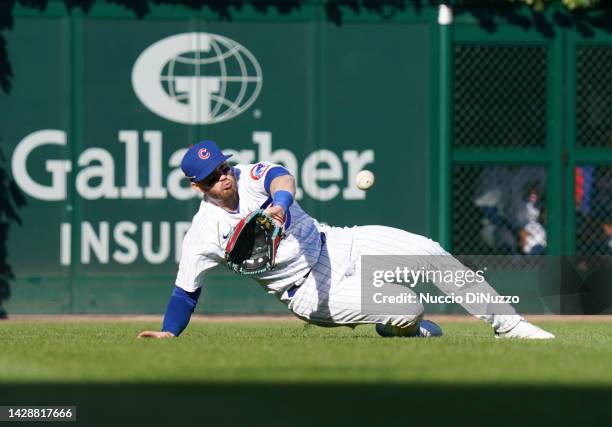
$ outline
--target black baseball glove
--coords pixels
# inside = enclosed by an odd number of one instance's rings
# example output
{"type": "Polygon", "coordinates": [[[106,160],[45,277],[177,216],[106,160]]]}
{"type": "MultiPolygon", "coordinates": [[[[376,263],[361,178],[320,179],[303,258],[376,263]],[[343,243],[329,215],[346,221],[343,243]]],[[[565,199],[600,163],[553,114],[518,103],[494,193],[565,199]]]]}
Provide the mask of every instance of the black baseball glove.
{"type": "Polygon", "coordinates": [[[277,225],[273,219],[262,210],[258,209],[241,220],[231,232],[225,251],[226,263],[231,270],[243,275],[253,275],[268,271],[274,268],[277,249],[283,236],[282,228],[277,225]]]}

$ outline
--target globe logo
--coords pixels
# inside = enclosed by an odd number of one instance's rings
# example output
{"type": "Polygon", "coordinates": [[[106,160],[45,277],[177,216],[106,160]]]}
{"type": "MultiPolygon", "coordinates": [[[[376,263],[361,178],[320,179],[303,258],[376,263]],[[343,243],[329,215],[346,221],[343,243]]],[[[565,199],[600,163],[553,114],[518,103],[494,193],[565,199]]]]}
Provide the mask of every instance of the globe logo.
{"type": "Polygon", "coordinates": [[[163,39],[146,48],[137,59],[132,70],[132,85],[137,96],[144,105],[156,114],[169,120],[186,124],[211,124],[226,121],[240,114],[249,108],[257,98],[261,90],[263,78],[260,65],[250,51],[238,43],[224,36],[206,33],[183,33],[163,39]]]}

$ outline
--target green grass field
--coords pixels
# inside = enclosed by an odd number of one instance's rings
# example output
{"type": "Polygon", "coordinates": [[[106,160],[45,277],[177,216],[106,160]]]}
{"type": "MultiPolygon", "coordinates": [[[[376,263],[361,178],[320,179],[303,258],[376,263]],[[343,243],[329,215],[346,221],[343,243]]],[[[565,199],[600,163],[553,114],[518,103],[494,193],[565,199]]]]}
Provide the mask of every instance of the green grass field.
{"type": "Polygon", "coordinates": [[[326,329],[289,322],[192,323],[181,338],[174,340],[136,340],[139,330],[159,328],[158,324],[127,322],[74,323],[13,321],[0,323],[0,404],[78,404],[79,424],[98,425],[143,423],[165,425],[188,423],[192,408],[205,425],[411,425],[416,421],[444,425],[451,423],[477,423],[489,419],[489,425],[516,425],[536,418],[559,425],[594,425],[612,420],[607,402],[612,400],[612,323],[557,322],[542,324],[559,338],[548,342],[494,340],[490,328],[481,323],[441,323],[446,335],[440,339],[383,339],[376,336],[372,326],[326,329]]]}

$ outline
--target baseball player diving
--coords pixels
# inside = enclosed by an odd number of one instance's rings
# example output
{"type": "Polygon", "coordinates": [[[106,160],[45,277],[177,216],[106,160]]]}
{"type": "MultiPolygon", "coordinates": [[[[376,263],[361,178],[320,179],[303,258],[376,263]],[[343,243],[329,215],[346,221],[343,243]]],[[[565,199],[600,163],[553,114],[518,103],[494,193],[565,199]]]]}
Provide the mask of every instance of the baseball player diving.
{"type": "MultiPolygon", "coordinates": [[[[203,141],[189,148],[180,166],[194,189],[203,194],[203,199],[183,242],[182,253],[175,285],[166,309],[161,331],[142,331],[138,337],[163,338],[178,337],[187,326],[194,311],[208,272],[219,264],[227,265],[238,273],[248,275],[286,304],[291,312],[306,322],[321,326],[354,326],[362,324],[375,324],[377,333],[384,337],[434,337],[442,335],[441,327],[423,318],[423,305],[417,301],[402,305],[406,309],[383,314],[362,310],[361,260],[363,255],[405,255],[426,256],[431,268],[462,265],[437,243],[425,237],[394,228],[381,226],[365,226],[345,228],[323,225],[306,213],[294,199],[296,188],[295,180],[285,167],[262,162],[256,164],[231,166],[226,162],[230,156],[224,154],[213,141],[203,141]]],[[[487,314],[476,304],[461,304],[471,313],[491,324],[496,338],[551,339],[555,336],[526,321],[508,304],[503,304],[502,314],[487,314]]],[[[445,294],[457,293],[457,286],[441,282],[433,284],[445,294]]],[[[499,295],[484,281],[477,290],[493,295],[499,295]]]]}

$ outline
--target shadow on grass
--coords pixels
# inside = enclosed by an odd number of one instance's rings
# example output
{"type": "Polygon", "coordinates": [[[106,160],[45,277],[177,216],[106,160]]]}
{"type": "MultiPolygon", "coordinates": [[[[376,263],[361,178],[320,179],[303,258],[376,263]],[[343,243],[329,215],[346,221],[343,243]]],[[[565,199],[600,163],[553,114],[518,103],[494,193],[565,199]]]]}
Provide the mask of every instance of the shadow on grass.
{"type": "Polygon", "coordinates": [[[551,425],[609,425],[612,420],[609,404],[612,387],[561,387],[481,385],[467,386],[463,385],[371,384],[323,384],[301,385],[279,384],[119,384],[115,385],[85,384],[1,384],[0,389],[0,405],[56,405],[77,406],[77,424],[91,426],[170,426],[193,425],[220,426],[352,426],[416,426],[421,425],[467,426],[488,425],[492,426],[551,425]]]}

